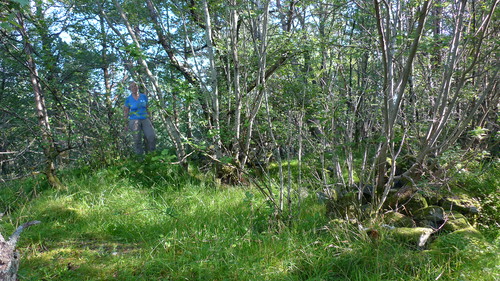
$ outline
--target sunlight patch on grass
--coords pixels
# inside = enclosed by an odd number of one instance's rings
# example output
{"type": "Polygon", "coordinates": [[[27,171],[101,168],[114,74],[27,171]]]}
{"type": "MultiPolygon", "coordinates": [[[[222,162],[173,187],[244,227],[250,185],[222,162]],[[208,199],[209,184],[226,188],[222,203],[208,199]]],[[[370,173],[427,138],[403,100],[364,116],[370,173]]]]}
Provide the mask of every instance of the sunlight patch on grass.
{"type": "MultiPolygon", "coordinates": [[[[174,184],[164,183],[149,185],[149,179],[142,181],[116,175],[116,169],[67,177],[69,191],[61,192],[46,190],[8,216],[12,222],[39,219],[43,223],[24,231],[19,246],[21,255],[20,280],[322,280],[432,280],[441,275],[440,280],[452,280],[461,276],[452,271],[457,268],[479,280],[496,268],[491,265],[498,261],[495,247],[467,247],[444,254],[440,251],[418,251],[397,243],[386,237],[375,243],[355,225],[340,220],[332,221],[325,217],[325,207],[312,195],[303,199],[301,212],[294,212],[294,223],[286,227],[275,227],[273,211],[259,192],[251,187],[219,187],[184,178],[174,184]],[[478,267],[482,264],[489,264],[484,270],[478,267]]],[[[3,219],[1,230],[12,230],[15,226],[3,219]]]]}
{"type": "Polygon", "coordinates": [[[139,266],[140,260],[144,258],[140,253],[140,248],[134,247],[130,245],[103,242],[88,244],[83,241],[72,241],[71,243],[67,242],[58,245],[54,244],[52,250],[43,250],[24,259],[21,264],[20,277],[29,280],[81,280],[80,278],[87,280],[108,280],[119,275],[123,267],[132,268],[139,266]],[[23,270],[23,268],[39,268],[43,270],[31,271],[23,270]]]}

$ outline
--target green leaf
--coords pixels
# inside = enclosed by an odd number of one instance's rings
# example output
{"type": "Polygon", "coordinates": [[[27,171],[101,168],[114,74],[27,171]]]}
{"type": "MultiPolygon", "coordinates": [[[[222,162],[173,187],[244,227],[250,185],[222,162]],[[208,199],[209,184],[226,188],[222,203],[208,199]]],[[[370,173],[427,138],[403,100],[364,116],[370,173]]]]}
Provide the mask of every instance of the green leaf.
{"type": "Polygon", "coordinates": [[[489,130],[487,128],[483,128],[479,126],[477,126],[477,127],[469,132],[470,135],[475,138],[479,140],[482,140],[487,137],[487,134],[489,130]]]}

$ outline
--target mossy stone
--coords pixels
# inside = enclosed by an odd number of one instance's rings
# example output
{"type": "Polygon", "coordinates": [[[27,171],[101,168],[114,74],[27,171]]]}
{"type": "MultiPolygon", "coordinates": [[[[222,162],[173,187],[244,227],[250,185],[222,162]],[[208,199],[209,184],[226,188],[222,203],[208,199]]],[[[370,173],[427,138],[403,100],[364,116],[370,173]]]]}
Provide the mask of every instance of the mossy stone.
{"type": "Polygon", "coordinates": [[[428,207],[427,201],[423,195],[418,192],[416,188],[409,187],[405,187],[400,190],[390,195],[384,205],[385,208],[396,209],[402,209],[405,213],[410,215],[414,212],[422,208],[428,207]]]}
{"type": "Polygon", "coordinates": [[[445,231],[452,232],[471,227],[467,219],[463,214],[457,212],[453,212],[449,214],[448,215],[447,220],[443,228],[445,231]]]}
{"type": "Polygon", "coordinates": [[[406,242],[414,245],[423,246],[429,237],[434,231],[432,228],[418,227],[413,228],[405,227],[399,227],[391,230],[390,232],[392,236],[396,239],[400,241],[406,242]]]}
{"type": "Polygon", "coordinates": [[[468,227],[450,233],[438,236],[430,245],[431,249],[439,250],[445,252],[454,252],[462,250],[473,247],[482,247],[486,242],[482,234],[478,230],[473,227],[468,227]]]}
{"type": "Polygon", "coordinates": [[[404,204],[404,208],[406,209],[409,214],[413,214],[416,211],[420,209],[428,207],[428,205],[427,201],[423,195],[419,193],[415,193],[409,200],[408,202],[404,204]]]}
{"type": "Polygon", "coordinates": [[[422,226],[436,228],[438,228],[444,223],[446,215],[442,207],[436,206],[431,206],[424,208],[420,209],[416,212],[415,213],[414,218],[417,223],[417,225],[422,226]]]}
{"type": "Polygon", "coordinates": [[[400,227],[408,227],[410,228],[415,226],[415,222],[409,217],[397,212],[393,211],[392,211],[385,214],[383,219],[385,223],[391,226],[400,227]]]}
{"type": "Polygon", "coordinates": [[[480,208],[480,204],[478,200],[464,194],[459,194],[461,195],[457,195],[450,197],[446,197],[441,199],[439,205],[442,206],[445,211],[456,211],[461,213],[465,215],[475,214],[479,213],[480,208]]]}

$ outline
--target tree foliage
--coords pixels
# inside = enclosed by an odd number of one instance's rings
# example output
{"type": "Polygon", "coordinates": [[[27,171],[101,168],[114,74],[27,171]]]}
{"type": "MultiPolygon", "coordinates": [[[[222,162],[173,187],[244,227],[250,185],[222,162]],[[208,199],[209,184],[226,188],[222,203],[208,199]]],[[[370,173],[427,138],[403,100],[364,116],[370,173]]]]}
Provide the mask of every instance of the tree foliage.
{"type": "Polygon", "coordinates": [[[356,1],[342,0],[296,1],[209,0],[201,1],[121,1],[2,1],[0,64],[1,171],[3,179],[11,179],[37,171],[52,172],[41,167],[47,163],[60,168],[76,163],[103,165],[130,154],[120,112],[128,80],[135,79],[152,99],[153,121],[158,132],[160,149],[176,155],[175,162],[186,168],[190,159],[216,163],[217,175],[234,183],[243,182],[251,170],[265,169],[270,162],[278,163],[280,173],[278,209],[300,203],[300,188],[308,186],[340,193],[367,185],[375,185],[380,207],[389,191],[397,181],[413,185],[419,180],[437,179],[440,169],[437,159],[452,148],[477,149],[498,158],[498,1],[356,1]],[[285,170],[283,164],[298,160],[297,171],[285,170]],[[45,113],[37,110],[36,95],[43,97],[45,113]],[[45,114],[47,122],[39,122],[36,112],[45,114]]]}

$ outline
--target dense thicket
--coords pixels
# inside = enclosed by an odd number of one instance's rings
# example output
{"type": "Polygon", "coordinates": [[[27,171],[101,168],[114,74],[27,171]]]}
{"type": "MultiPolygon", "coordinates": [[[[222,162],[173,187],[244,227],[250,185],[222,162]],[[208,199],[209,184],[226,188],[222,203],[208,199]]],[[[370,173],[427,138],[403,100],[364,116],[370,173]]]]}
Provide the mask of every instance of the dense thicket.
{"type": "Polygon", "coordinates": [[[440,182],[460,163],[472,158],[498,158],[498,43],[499,21],[498,0],[372,1],[326,0],[310,1],[281,0],[127,1],[26,1],[1,1],[0,96],[0,144],[1,178],[7,180],[40,171],[46,174],[52,185],[58,186],[57,169],[74,163],[97,165],[107,164],[130,154],[121,108],[127,93],[126,84],[132,79],[139,82],[152,101],[153,120],[159,139],[159,157],[166,162],[186,167],[189,160],[215,164],[216,175],[233,184],[246,179],[249,168],[264,169],[272,161],[280,167],[276,205],[281,210],[300,201],[300,188],[307,186],[337,194],[353,187],[361,189],[372,184],[378,199],[375,209],[380,208],[394,183],[416,185],[419,181],[440,182]],[[283,163],[292,161],[298,164],[295,173],[281,169],[283,163]]]}

